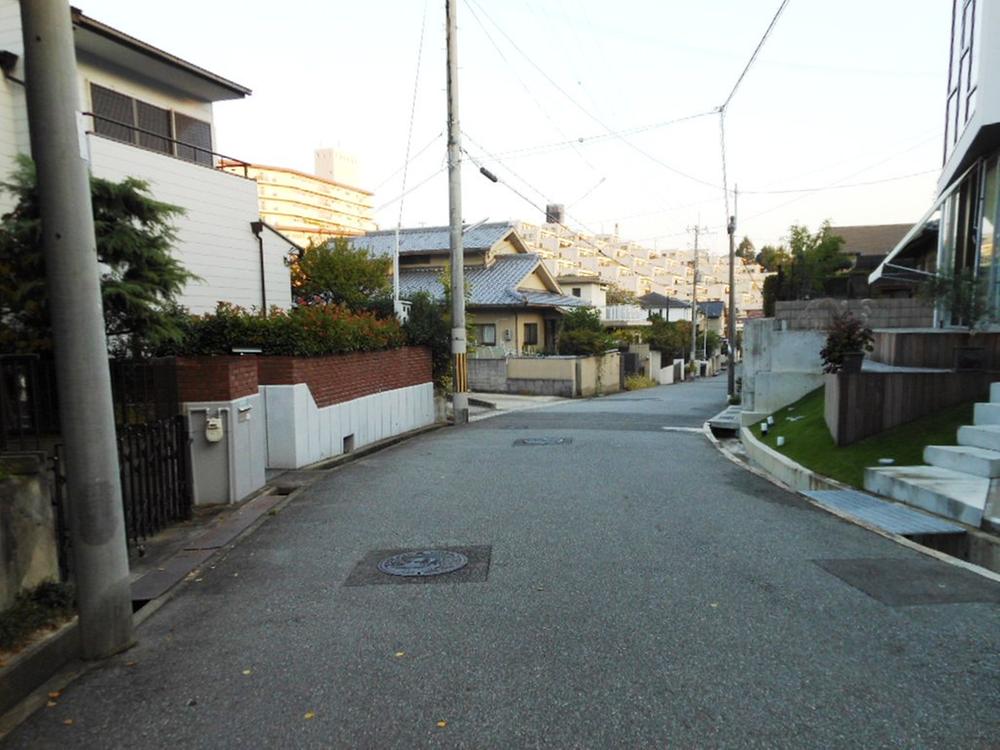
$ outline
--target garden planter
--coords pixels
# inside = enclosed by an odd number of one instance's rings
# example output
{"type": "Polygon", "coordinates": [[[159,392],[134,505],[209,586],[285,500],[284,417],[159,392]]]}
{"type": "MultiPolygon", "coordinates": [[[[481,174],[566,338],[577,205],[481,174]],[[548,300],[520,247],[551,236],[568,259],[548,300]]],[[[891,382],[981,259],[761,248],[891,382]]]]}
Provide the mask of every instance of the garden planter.
{"type": "Polygon", "coordinates": [[[857,373],[861,371],[864,354],[863,350],[855,352],[846,352],[842,355],[842,359],[840,368],[840,372],[849,373],[857,373]]]}

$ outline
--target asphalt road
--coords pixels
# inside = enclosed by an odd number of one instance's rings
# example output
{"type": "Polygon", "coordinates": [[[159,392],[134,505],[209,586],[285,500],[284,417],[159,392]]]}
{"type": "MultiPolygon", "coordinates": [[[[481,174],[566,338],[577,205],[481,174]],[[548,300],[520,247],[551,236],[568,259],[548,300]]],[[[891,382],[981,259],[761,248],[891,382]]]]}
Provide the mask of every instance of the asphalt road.
{"type": "Polygon", "coordinates": [[[701,434],[661,428],[696,426],[724,405],[724,377],[507,415],[468,426],[437,431],[328,473],[145,623],[139,646],[72,683],[54,707],[42,709],[1,744],[5,748],[467,747],[471,748],[812,747],[997,747],[1000,742],[1000,585],[938,563],[817,510],[724,459],[701,434]],[[454,581],[379,586],[383,576],[355,567],[376,549],[489,546],[488,578],[481,548],[474,573],[454,581]],[[526,436],[573,438],[559,445],[513,445],[526,436]]]}

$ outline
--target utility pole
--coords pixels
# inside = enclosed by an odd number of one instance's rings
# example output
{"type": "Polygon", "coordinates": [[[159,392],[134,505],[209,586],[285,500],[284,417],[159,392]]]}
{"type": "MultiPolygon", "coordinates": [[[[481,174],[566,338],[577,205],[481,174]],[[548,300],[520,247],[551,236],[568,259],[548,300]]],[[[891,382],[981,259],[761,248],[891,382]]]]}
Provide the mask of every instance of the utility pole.
{"type": "Polygon", "coordinates": [[[699,245],[699,237],[702,232],[707,231],[707,228],[696,224],[694,227],[688,227],[688,231],[694,233],[694,259],[693,266],[691,326],[692,324],[690,358],[693,367],[696,360],[697,354],[697,290],[699,257],[698,259],[699,245]]]}
{"type": "Polygon", "coordinates": [[[445,0],[447,47],[447,100],[448,104],[447,131],[449,187],[449,218],[451,265],[453,387],[453,409],[455,425],[468,422],[467,349],[465,320],[464,279],[464,256],[461,201],[461,152],[458,95],[458,82],[456,0],[445,0]]]}
{"type": "Polygon", "coordinates": [[[79,86],[70,9],[67,0],[23,0],[20,4],[25,58],[30,137],[36,171],[55,358],[62,438],[66,448],[66,473],[82,655],[88,659],[104,658],[127,648],[133,642],[131,596],[115,428],[88,169],[82,132],[77,123],[79,86]]]}
{"type": "Polygon", "coordinates": [[[735,302],[735,249],[734,240],[736,229],[736,216],[738,212],[738,185],[734,190],[734,214],[728,218],[727,230],[729,237],[729,300],[727,322],[727,336],[729,343],[729,360],[727,368],[728,392],[730,397],[735,396],[736,335],[735,330],[736,309],[735,302]]]}

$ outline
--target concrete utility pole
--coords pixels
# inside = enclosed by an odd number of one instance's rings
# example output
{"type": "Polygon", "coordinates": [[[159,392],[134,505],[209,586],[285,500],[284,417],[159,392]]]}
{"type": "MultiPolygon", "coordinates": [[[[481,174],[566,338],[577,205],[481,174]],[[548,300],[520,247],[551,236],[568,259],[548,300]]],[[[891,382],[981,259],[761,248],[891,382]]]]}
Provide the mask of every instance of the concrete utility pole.
{"type": "Polygon", "coordinates": [[[36,167],[44,252],[54,344],[62,436],[66,449],[66,473],[82,650],[84,658],[103,658],[123,650],[133,642],[129,571],[115,429],[88,170],[82,133],[77,124],[79,84],[69,3],[64,0],[24,0],[20,3],[24,44],[30,137],[36,167]]]}
{"type": "Polygon", "coordinates": [[[735,251],[734,240],[736,229],[736,221],[738,197],[738,185],[734,191],[734,214],[729,217],[727,229],[729,237],[729,300],[727,320],[727,336],[729,343],[729,360],[727,368],[728,392],[730,397],[735,395],[736,336],[735,329],[736,308],[735,303],[735,251]]]}
{"type": "MultiPolygon", "coordinates": [[[[688,227],[688,231],[694,233],[694,254],[693,271],[692,294],[692,305],[691,322],[692,326],[691,337],[691,350],[690,357],[692,365],[696,361],[697,353],[697,294],[698,272],[699,258],[698,260],[699,245],[698,245],[700,233],[708,229],[697,225],[693,227],[688,227]]],[[[693,371],[692,377],[695,376],[693,371]]]]}
{"type": "Polygon", "coordinates": [[[464,256],[461,199],[461,149],[458,98],[458,81],[456,0],[445,0],[447,27],[447,96],[448,106],[447,129],[449,186],[449,217],[451,264],[452,324],[453,380],[453,408],[455,424],[462,424],[468,422],[468,393],[466,325],[464,291],[464,256]]]}

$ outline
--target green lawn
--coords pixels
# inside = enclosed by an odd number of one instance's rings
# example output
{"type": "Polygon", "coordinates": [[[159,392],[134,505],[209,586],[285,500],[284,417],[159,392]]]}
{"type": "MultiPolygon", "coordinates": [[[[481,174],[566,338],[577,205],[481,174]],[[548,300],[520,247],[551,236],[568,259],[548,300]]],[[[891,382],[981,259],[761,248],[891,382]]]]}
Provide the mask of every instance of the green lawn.
{"type": "Polygon", "coordinates": [[[875,435],[848,446],[836,447],[824,421],[824,389],[820,387],[790,406],[773,413],[774,423],[766,437],[761,434],[761,422],[751,427],[755,436],[780,453],[818,473],[856,487],[863,488],[864,467],[877,466],[879,458],[893,458],[898,466],[923,464],[922,453],[926,445],[955,445],[958,426],[972,424],[973,402],[965,402],[875,435]],[[785,437],[785,444],[781,449],[776,446],[777,436],[785,437]]]}

